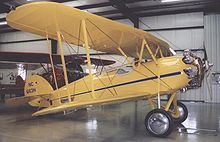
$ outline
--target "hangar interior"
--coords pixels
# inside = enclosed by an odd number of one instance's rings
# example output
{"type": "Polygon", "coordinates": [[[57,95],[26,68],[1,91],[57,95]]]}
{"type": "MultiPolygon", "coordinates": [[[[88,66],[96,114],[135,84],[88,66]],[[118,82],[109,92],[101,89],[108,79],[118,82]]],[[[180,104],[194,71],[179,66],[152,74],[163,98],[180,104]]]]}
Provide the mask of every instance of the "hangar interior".
{"type": "MultiPolygon", "coordinates": [[[[178,99],[182,101],[189,109],[189,115],[183,126],[179,127],[167,138],[156,138],[147,135],[143,124],[146,113],[150,110],[147,103],[143,100],[107,106],[94,107],[79,111],[66,115],[58,114],[34,118],[30,116],[36,109],[26,105],[10,107],[4,105],[4,99],[14,97],[23,93],[9,92],[4,92],[4,86],[8,86],[12,87],[16,86],[16,76],[19,75],[25,80],[29,76],[42,70],[35,70],[39,69],[39,65],[27,65],[20,63],[15,63],[17,59],[12,63],[0,61],[0,84],[1,88],[0,123],[0,141],[4,142],[9,141],[74,141],[78,142],[89,141],[148,141],[212,141],[214,142],[219,141],[220,119],[220,98],[219,94],[220,90],[220,24],[220,2],[217,0],[151,0],[51,0],[51,1],[60,3],[119,22],[144,30],[169,43],[172,48],[181,54],[186,49],[195,49],[195,54],[203,56],[205,47],[209,61],[214,64],[208,76],[206,76],[200,88],[186,91],[178,94],[178,99]],[[191,128],[184,132],[180,131],[181,127],[191,128]]],[[[6,16],[9,11],[21,5],[28,3],[35,2],[41,0],[2,0],[0,3],[0,52],[44,53],[48,53],[47,44],[47,40],[43,37],[14,29],[7,25],[6,16]]],[[[119,60],[123,60],[123,57],[115,55],[111,58],[107,55],[99,55],[104,59],[109,59],[117,62],[111,66],[117,66],[119,60]]],[[[60,54],[55,40],[49,39],[54,54],[60,54]]],[[[87,53],[84,48],[73,47],[81,54],[87,53]]],[[[66,45],[63,44],[65,55],[71,54],[66,45]]],[[[83,66],[83,70],[86,72],[87,68],[83,66]]],[[[97,53],[97,51],[91,51],[91,53],[97,53]]]]}

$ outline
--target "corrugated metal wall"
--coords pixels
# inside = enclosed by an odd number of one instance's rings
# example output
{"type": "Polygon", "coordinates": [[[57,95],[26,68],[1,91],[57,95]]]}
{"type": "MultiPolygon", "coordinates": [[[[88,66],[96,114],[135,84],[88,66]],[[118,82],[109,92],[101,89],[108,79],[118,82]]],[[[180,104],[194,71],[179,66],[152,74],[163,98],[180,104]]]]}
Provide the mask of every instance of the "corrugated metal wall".
{"type": "MultiPolygon", "coordinates": [[[[207,52],[209,59],[214,65],[212,69],[212,72],[220,72],[220,14],[211,14],[213,15],[208,15],[204,16],[205,34],[205,45],[207,49],[207,52]]],[[[207,96],[204,97],[205,101],[210,102],[220,103],[220,85],[212,85],[212,88],[213,100],[209,100],[211,99],[207,96]]],[[[207,93],[207,90],[206,91],[207,93]]]]}

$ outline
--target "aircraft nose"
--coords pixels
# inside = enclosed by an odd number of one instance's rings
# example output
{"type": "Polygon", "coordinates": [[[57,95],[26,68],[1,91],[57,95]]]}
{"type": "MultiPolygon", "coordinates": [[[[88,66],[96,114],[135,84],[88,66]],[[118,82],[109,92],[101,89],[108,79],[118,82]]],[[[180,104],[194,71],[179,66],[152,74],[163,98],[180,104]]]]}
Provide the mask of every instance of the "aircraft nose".
{"type": "Polygon", "coordinates": [[[183,54],[183,58],[182,59],[185,64],[191,65],[193,65],[183,70],[188,76],[191,80],[188,83],[188,87],[189,89],[201,87],[203,79],[204,79],[205,69],[205,63],[203,62],[201,58],[192,53],[189,49],[185,50],[183,54]]]}

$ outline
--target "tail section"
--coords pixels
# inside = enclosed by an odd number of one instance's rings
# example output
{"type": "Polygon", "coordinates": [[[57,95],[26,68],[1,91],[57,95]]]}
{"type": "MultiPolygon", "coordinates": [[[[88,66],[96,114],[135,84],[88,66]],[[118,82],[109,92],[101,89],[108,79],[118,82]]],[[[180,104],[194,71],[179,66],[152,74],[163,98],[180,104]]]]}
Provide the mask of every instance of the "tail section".
{"type": "Polygon", "coordinates": [[[45,79],[42,77],[38,75],[31,75],[26,81],[24,88],[24,93],[25,97],[29,97],[36,98],[28,102],[31,106],[35,106],[39,107],[39,106],[43,107],[47,107],[51,104],[49,104],[49,100],[51,95],[50,95],[53,91],[53,89],[49,82],[45,79]]]}
{"type": "Polygon", "coordinates": [[[50,102],[49,101],[51,97],[51,93],[53,92],[53,89],[51,85],[42,77],[38,75],[34,75],[32,76],[26,80],[24,88],[24,96],[20,97],[10,98],[12,99],[7,99],[5,103],[8,105],[12,106],[19,105],[23,104],[28,103],[32,106],[41,107],[46,107],[50,106],[50,102]]]}

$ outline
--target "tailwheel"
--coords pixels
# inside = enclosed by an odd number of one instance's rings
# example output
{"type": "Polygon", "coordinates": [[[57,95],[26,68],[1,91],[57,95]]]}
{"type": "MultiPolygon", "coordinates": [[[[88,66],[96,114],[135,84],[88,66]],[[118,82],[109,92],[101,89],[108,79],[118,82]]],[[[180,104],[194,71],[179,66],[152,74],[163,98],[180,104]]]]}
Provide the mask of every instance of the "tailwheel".
{"type": "Polygon", "coordinates": [[[186,106],[182,103],[178,101],[177,104],[177,111],[176,113],[173,109],[173,113],[172,111],[171,114],[175,123],[180,124],[186,120],[188,116],[188,110],[186,106]]]}
{"type": "Polygon", "coordinates": [[[153,136],[160,137],[165,137],[169,135],[172,132],[173,128],[173,121],[172,117],[169,113],[162,109],[154,109],[147,114],[145,118],[145,126],[148,133],[153,136]]]}

